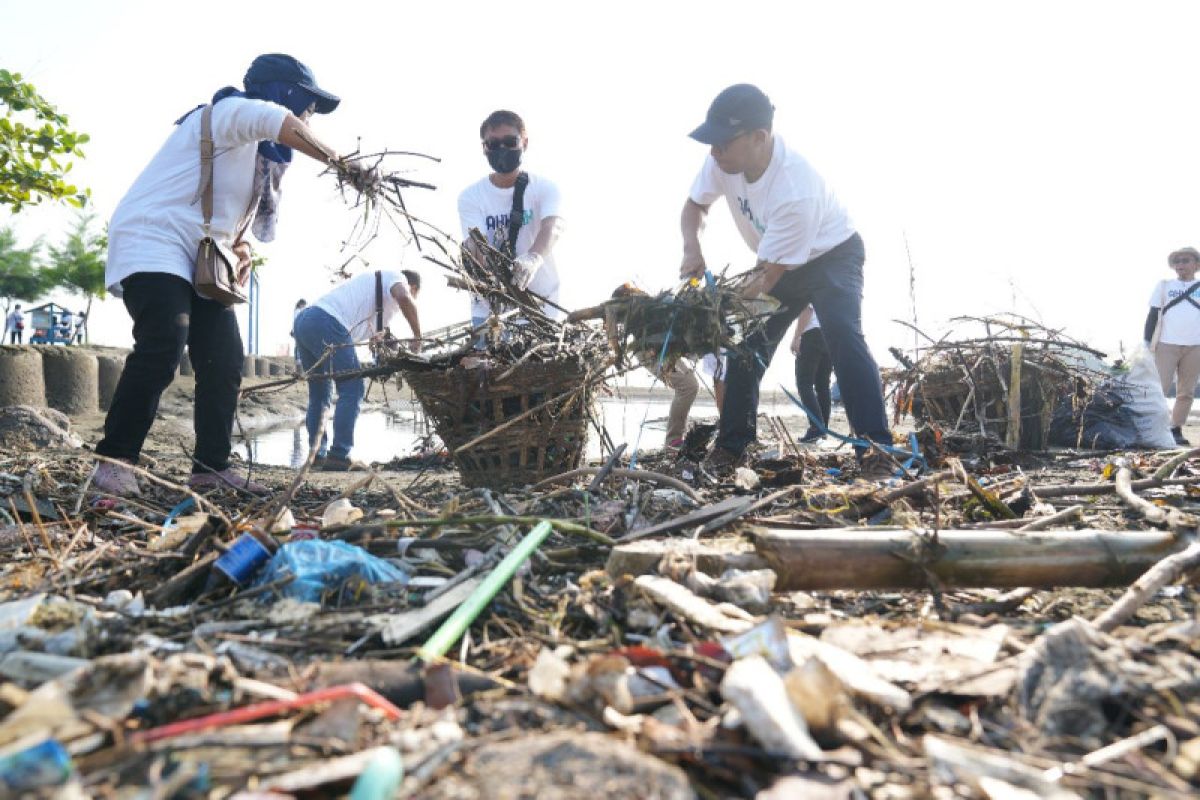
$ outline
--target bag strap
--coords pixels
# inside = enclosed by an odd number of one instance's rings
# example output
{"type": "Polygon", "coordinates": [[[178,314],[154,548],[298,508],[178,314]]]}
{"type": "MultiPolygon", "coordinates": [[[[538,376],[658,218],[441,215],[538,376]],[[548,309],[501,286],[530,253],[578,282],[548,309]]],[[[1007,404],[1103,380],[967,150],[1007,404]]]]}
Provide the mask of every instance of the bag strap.
{"type": "Polygon", "coordinates": [[[375,318],[376,322],[375,329],[376,333],[381,333],[383,330],[383,295],[382,272],[377,270],[375,273],[375,318]]]}
{"type": "Polygon", "coordinates": [[[213,104],[209,104],[204,107],[201,117],[200,159],[200,175],[197,193],[201,199],[205,237],[210,236],[211,221],[213,213],[213,164],[215,153],[215,148],[212,133],[211,120],[213,108],[213,104]]]}
{"type": "MultiPolygon", "coordinates": [[[[197,196],[200,200],[204,220],[203,224],[205,237],[211,237],[211,222],[213,214],[213,198],[215,145],[212,134],[212,122],[213,104],[204,105],[201,117],[200,154],[200,175],[197,196]]],[[[249,203],[238,226],[234,242],[239,242],[252,221],[259,202],[259,193],[252,190],[249,203]]]]}
{"type": "Polygon", "coordinates": [[[510,257],[516,256],[516,244],[519,232],[524,220],[524,194],[529,181],[529,174],[523,171],[518,174],[514,187],[513,203],[508,222],[508,248],[510,257]]]}
{"type": "Polygon", "coordinates": [[[1183,292],[1164,305],[1161,310],[1160,314],[1165,314],[1166,311],[1182,302],[1186,300],[1200,310],[1200,303],[1198,303],[1193,295],[1200,286],[1200,280],[1190,286],[1183,292]]]}

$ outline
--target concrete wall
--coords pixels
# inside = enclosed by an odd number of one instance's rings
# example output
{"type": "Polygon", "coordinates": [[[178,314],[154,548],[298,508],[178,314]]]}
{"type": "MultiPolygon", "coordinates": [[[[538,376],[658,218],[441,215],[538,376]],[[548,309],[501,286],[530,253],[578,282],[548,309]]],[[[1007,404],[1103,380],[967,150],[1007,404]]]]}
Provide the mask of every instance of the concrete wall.
{"type": "Polygon", "coordinates": [[[49,345],[37,348],[41,351],[46,403],[49,407],[70,415],[94,413],[99,410],[99,385],[97,357],[94,353],[79,347],[58,347],[49,345]]]}
{"type": "Polygon", "coordinates": [[[0,407],[19,405],[42,407],[46,406],[46,397],[41,353],[32,347],[14,346],[0,346],[0,407]]]}

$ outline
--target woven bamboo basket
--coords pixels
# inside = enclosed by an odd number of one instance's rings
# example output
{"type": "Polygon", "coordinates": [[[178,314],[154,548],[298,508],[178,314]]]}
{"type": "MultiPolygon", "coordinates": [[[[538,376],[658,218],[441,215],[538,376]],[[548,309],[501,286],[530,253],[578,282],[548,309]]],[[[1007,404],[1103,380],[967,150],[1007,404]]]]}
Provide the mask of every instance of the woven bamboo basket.
{"type": "MultiPolygon", "coordinates": [[[[919,392],[927,417],[953,430],[989,434],[1003,441],[1007,432],[1009,416],[1007,391],[1000,381],[1009,379],[1010,361],[1008,352],[1000,351],[990,358],[985,353],[970,353],[953,361],[941,355],[923,364],[924,369],[919,384],[919,392]]],[[[1072,389],[1073,384],[1068,370],[1055,357],[1035,351],[1026,351],[1022,360],[1021,397],[1021,449],[1045,450],[1050,417],[1056,402],[1072,389]]]]}
{"type": "Polygon", "coordinates": [[[592,389],[587,385],[588,363],[578,356],[546,362],[439,369],[424,371],[407,371],[405,377],[450,452],[465,484],[475,487],[502,488],[524,485],[577,468],[584,454],[592,389]],[[465,444],[532,410],[537,409],[469,449],[459,450],[465,444]]]}

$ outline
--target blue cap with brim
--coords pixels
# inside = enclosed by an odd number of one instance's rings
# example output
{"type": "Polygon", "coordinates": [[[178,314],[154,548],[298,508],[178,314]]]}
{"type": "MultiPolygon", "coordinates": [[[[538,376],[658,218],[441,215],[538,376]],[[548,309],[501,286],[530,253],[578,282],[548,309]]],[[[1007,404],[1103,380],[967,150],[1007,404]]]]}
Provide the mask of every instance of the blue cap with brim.
{"type": "Polygon", "coordinates": [[[275,81],[291,83],[299,86],[312,94],[316,100],[316,114],[326,114],[335,110],[341,101],[339,97],[318,87],[311,69],[293,57],[285,54],[266,54],[256,57],[244,76],[244,84],[248,87],[252,84],[262,84],[275,81]]]}
{"type": "Polygon", "coordinates": [[[689,134],[691,138],[708,145],[723,145],[742,133],[753,130],[771,128],[774,109],[765,93],[752,84],[736,84],[725,89],[716,97],[710,106],[705,121],[689,134]]]}

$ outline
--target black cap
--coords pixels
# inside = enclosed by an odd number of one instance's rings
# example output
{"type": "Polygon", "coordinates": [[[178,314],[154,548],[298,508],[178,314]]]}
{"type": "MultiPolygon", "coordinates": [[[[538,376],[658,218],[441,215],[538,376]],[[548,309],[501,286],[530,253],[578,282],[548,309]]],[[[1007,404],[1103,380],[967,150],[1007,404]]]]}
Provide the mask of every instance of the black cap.
{"type": "Polygon", "coordinates": [[[708,110],[705,122],[690,133],[690,137],[702,143],[712,145],[722,145],[744,132],[760,129],[770,129],[773,119],[774,108],[765,94],[756,86],[749,84],[736,84],[727,88],[717,95],[708,110]]]}
{"type": "Polygon", "coordinates": [[[333,94],[320,88],[317,84],[311,69],[290,55],[282,54],[264,54],[255,58],[245,75],[244,82],[247,86],[275,81],[287,82],[297,85],[313,94],[316,98],[316,113],[326,114],[335,110],[340,102],[340,98],[333,94]]]}

